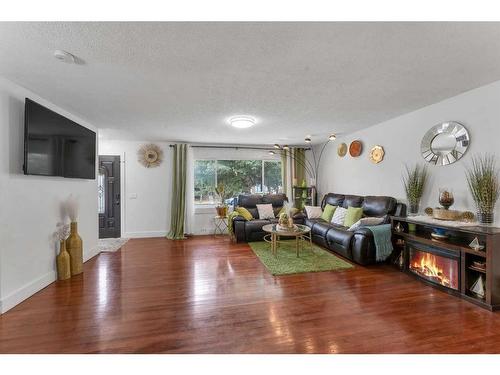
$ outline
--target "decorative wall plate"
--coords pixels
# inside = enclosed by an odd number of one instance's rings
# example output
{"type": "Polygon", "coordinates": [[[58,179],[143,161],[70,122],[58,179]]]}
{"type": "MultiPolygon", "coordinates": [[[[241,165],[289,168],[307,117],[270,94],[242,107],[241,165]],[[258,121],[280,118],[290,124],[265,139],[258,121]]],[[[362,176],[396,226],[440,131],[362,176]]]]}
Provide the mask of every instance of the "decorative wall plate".
{"type": "Polygon", "coordinates": [[[337,152],[338,156],[343,157],[347,154],[347,147],[346,143],[342,143],[338,145],[337,152]]]}
{"type": "Polygon", "coordinates": [[[382,146],[376,145],[370,150],[370,154],[369,156],[370,160],[374,163],[379,163],[383,160],[385,152],[382,146]]]}
{"type": "Polygon", "coordinates": [[[351,143],[349,147],[349,152],[352,158],[353,157],[359,157],[362,152],[362,145],[361,141],[357,140],[356,140],[352,142],[351,143]]]}
{"type": "Polygon", "coordinates": [[[144,167],[149,168],[156,167],[160,165],[162,161],[163,156],[163,152],[160,147],[154,144],[145,144],[147,145],[142,145],[138,151],[138,160],[144,167]]]}

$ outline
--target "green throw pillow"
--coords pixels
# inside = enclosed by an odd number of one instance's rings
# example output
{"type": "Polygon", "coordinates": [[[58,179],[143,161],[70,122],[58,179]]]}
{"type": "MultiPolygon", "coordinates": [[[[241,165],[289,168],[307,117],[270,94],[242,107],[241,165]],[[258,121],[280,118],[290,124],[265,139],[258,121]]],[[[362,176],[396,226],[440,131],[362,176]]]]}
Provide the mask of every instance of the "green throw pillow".
{"type": "Polygon", "coordinates": [[[321,218],[328,222],[330,222],[332,218],[337,207],[329,204],[326,204],[326,205],[321,216],[321,218]]]}
{"type": "Polygon", "coordinates": [[[348,227],[352,227],[351,226],[362,218],[363,210],[360,206],[359,208],[353,207],[348,207],[347,210],[346,215],[344,219],[344,226],[348,227]]]}
{"type": "Polygon", "coordinates": [[[249,221],[253,219],[253,217],[252,215],[246,208],[242,207],[236,207],[235,209],[239,214],[241,216],[245,219],[249,221]]]}

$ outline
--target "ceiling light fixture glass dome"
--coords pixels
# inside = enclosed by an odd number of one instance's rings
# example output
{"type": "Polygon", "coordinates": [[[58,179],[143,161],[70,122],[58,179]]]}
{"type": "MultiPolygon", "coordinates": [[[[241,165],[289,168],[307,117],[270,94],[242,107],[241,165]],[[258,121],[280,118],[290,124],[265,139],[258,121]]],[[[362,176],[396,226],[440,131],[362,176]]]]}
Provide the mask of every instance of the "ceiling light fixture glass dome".
{"type": "Polygon", "coordinates": [[[235,116],[230,119],[229,122],[233,127],[242,129],[251,127],[256,124],[255,123],[255,119],[249,116],[235,116]]]}

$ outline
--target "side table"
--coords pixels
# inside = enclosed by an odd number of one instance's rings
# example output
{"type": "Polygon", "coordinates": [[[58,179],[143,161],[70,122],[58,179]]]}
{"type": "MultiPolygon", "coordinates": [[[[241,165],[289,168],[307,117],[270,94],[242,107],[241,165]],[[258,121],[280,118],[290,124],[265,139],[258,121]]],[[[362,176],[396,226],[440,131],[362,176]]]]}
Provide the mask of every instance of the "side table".
{"type": "Polygon", "coordinates": [[[215,224],[214,232],[214,236],[222,235],[221,236],[228,234],[228,217],[226,216],[215,216],[213,220],[214,220],[214,226],[215,224]]]}

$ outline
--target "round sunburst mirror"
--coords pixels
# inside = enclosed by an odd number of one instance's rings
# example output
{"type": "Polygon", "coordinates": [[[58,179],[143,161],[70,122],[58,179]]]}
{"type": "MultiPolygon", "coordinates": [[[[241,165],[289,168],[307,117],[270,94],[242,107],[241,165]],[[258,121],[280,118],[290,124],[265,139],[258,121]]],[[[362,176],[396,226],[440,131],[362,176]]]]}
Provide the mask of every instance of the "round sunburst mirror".
{"type": "Polygon", "coordinates": [[[470,139],[467,129],[461,124],[455,121],[447,121],[434,126],[425,134],[421,142],[421,153],[423,158],[428,162],[433,164],[442,166],[451,164],[459,160],[465,153],[469,147],[470,139]]]}
{"type": "Polygon", "coordinates": [[[146,145],[142,145],[138,151],[138,160],[144,167],[149,168],[156,167],[160,165],[162,161],[163,157],[163,152],[160,147],[154,144],[148,144],[146,145]]]}

